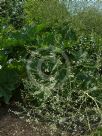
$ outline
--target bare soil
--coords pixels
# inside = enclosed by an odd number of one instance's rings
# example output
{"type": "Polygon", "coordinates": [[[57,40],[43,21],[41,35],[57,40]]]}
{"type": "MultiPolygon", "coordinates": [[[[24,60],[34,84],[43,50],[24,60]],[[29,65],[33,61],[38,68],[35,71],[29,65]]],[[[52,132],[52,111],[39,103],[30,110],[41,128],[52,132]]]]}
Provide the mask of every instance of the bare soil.
{"type": "Polygon", "coordinates": [[[25,119],[21,119],[15,115],[14,115],[10,113],[9,112],[10,107],[6,106],[2,107],[0,105],[0,136],[59,136],[63,135],[66,136],[70,136],[63,133],[62,135],[57,129],[56,129],[54,128],[52,133],[52,128],[50,127],[54,127],[53,126],[42,123],[38,122],[40,123],[36,123],[30,124],[25,121],[25,119]],[[57,133],[56,131],[57,130],[57,133]]]}

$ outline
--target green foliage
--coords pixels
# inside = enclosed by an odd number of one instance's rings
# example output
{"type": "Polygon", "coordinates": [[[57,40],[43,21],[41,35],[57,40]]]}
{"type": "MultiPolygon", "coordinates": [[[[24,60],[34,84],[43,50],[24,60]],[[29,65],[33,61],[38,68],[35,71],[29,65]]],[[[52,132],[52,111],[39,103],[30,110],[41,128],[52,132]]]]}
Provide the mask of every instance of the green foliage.
{"type": "Polygon", "coordinates": [[[6,1],[8,0],[4,1],[6,0],[1,0],[0,3],[0,16],[4,18],[8,19],[9,24],[12,24],[16,29],[20,29],[24,24],[24,19],[23,4],[23,0],[12,0],[6,1]]]}
{"type": "MultiPolygon", "coordinates": [[[[83,12],[78,13],[76,16],[71,16],[67,11],[64,6],[60,4],[57,0],[47,0],[43,1],[37,0],[35,1],[31,0],[27,0],[24,5],[24,11],[20,10],[19,3],[17,7],[17,5],[11,0],[11,5],[9,1],[3,3],[0,9],[2,12],[2,17],[0,17],[0,98],[4,98],[3,99],[5,103],[9,103],[10,100],[14,93],[16,94],[19,87],[23,79],[24,83],[24,101],[27,106],[31,106],[34,112],[56,123],[60,123],[62,120],[67,118],[71,115],[75,116],[73,119],[79,118],[79,116],[84,116],[84,125],[88,126],[86,130],[91,129],[91,120],[97,115],[98,119],[100,119],[102,98],[102,53],[101,20],[101,13],[98,11],[93,9],[89,9],[83,12]],[[22,11],[26,16],[26,25],[22,25],[22,11]],[[11,6],[13,4],[17,12],[13,14],[14,8],[11,6]],[[4,11],[9,7],[13,8],[9,11],[4,11]],[[87,113],[91,119],[89,120],[87,119],[86,115],[87,113]],[[90,117],[93,114],[93,118],[90,117]],[[20,28],[19,30],[16,28],[20,28]]],[[[69,122],[70,128],[71,126],[69,122]]]]}
{"type": "Polygon", "coordinates": [[[101,127],[97,129],[94,134],[90,135],[93,136],[101,136],[102,134],[102,128],[101,127]]]}
{"type": "Polygon", "coordinates": [[[0,98],[3,97],[5,103],[8,103],[15,91],[17,94],[16,89],[20,86],[21,82],[21,79],[25,77],[26,77],[26,72],[24,59],[26,55],[26,50],[24,44],[22,44],[22,40],[17,36],[20,36],[18,31],[16,31],[13,27],[8,24],[8,19],[7,21],[3,18],[1,18],[0,31],[0,98]]]}
{"type": "MultiPolygon", "coordinates": [[[[26,93],[25,98],[25,102],[32,105],[34,111],[41,115],[41,117],[45,118],[51,121],[59,122],[62,117],[66,119],[69,115],[69,112],[75,112],[75,115],[82,111],[82,115],[86,114],[86,109],[91,107],[91,111],[95,109],[95,114],[100,113],[101,100],[102,100],[101,94],[102,88],[101,90],[102,84],[101,85],[102,80],[100,70],[102,66],[102,52],[101,39],[99,42],[99,36],[94,34],[83,35],[77,39],[73,32],[74,37],[68,38],[70,36],[70,32],[68,33],[63,29],[54,27],[54,31],[53,36],[48,39],[43,36],[47,32],[42,33],[39,38],[42,39],[42,35],[44,40],[38,40],[40,45],[39,48],[33,49],[35,50],[30,49],[31,51],[31,56],[28,61],[28,79],[24,82],[26,93]],[[67,63],[66,60],[67,58],[62,56],[63,52],[68,58],[67,63]],[[55,61],[51,61],[56,57],[55,61]],[[67,39],[65,34],[67,34],[67,39]],[[54,37],[54,40],[51,38],[54,37]],[[50,42],[53,41],[53,44],[50,42]]],[[[83,122],[86,124],[83,124],[87,126],[87,123],[83,122]]],[[[65,30],[70,29],[67,27],[65,30]]],[[[85,119],[86,121],[86,116],[85,119]]]]}
{"type": "Polygon", "coordinates": [[[24,10],[25,8],[26,17],[26,21],[29,23],[48,23],[52,24],[55,23],[62,22],[69,19],[69,15],[65,7],[63,6],[65,5],[60,4],[58,0],[43,0],[45,1],[39,0],[34,0],[36,1],[31,0],[27,0],[25,3],[25,7],[24,10]]]}
{"type": "Polygon", "coordinates": [[[19,85],[19,77],[16,71],[13,70],[15,69],[2,69],[4,70],[0,70],[0,97],[3,97],[4,98],[4,102],[7,103],[8,103],[10,99],[12,96],[12,91],[14,91],[16,87],[17,88],[19,85]]]}
{"type": "Polygon", "coordinates": [[[102,12],[96,8],[94,8],[90,7],[90,8],[85,9],[77,13],[77,15],[73,16],[73,25],[76,29],[77,31],[83,33],[83,32],[88,33],[94,32],[101,36],[102,34],[102,12]]]}

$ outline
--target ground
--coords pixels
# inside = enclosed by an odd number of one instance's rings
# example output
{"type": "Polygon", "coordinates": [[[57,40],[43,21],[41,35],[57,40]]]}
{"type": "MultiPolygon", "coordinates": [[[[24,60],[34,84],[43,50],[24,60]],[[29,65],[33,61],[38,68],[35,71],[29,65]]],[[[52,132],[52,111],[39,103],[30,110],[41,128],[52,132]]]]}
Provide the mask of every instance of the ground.
{"type": "Polygon", "coordinates": [[[63,133],[62,135],[58,130],[56,133],[56,128],[53,129],[53,133],[51,128],[52,127],[54,126],[43,124],[45,123],[36,123],[30,124],[25,121],[25,119],[21,119],[15,115],[10,113],[10,111],[9,113],[10,107],[6,106],[7,107],[0,107],[0,136],[59,136],[63,135],[70,136],[63,133]]]}
{"type": "MultiPolygon", "coordinates": [[[[0,107],[0,136],[73,136],[73,135],[77,136],[81,136],[81,132],[85,134],[87,129],[86,127],[86,130],[84,125],[79,122],[78,121],[78,125],[77,122],[75,122],[75,126],[77,124],[77,128],[78,127],[76,132],[75,134],[74,129],[72,125],[71,126],[71,133],[70,130],[69,128],[67,132],[65,132],[61,130],[63,127],[60,128],[56,127],[56,125],[50,123],[40,122],[35,121],[31,123],[28,119],[24,117],[25,118],[19,118],[21,117],[16,114],[10,111],[19,111],[19,109],[17,107],[13,106],[6,106],[8,105],[4,106],[5,105],[1,106],[0,107]],[[68,133],[69,131],[70,133],[68,133]]],[[[95,127],[96,129],[97,124],[97,120],[96,122],[94,122],[93,130],[91,131],[93,131],[95,127]]]]}

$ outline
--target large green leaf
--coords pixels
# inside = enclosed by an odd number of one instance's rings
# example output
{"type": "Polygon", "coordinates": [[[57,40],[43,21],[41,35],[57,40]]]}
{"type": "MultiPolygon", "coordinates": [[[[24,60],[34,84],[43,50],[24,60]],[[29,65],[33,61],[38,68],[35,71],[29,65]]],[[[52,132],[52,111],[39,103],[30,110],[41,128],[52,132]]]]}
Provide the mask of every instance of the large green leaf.
{"type": "Polygon", "coordinates": [[[11,69],[4,69],[6,70],[1,70],[0,73],[0,97],[3,97],[5,102],[5,104],[6,102],[7,104],[12,96],[12,92],[16,89],[17,85],[19,82],[19,78],[17,73],[15,73],[17,72],[11,69]]]}

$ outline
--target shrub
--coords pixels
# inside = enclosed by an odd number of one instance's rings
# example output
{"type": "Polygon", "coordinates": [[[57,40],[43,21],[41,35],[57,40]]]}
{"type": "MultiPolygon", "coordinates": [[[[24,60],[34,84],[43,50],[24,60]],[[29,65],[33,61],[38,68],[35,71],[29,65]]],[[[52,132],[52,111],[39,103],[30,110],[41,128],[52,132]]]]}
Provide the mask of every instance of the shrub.
{"type": "Polygon", "coordinates": [[[3,97],[5,103],[8,103],[15,91],[16,94],[17,93],[16,90],[20,85],[22,81],[20,80],[25,77],[26,77],[25,63],[24,60],[26,52],[26,50],[24,44],[21,44],[23,40],[19,39],[20,34],[14,28],[8,24],[8,20],[7,22],[4,18],[1,18],[0,31],[0,44],[1,42],[0,51],[0,97],[3,97]]]}
{"type": "Polygon", "coordinates": [[[30,0],[26,1],[24,5],[24,9],[26,16],[26,22],[31,23],[29,24],[34,23],[40,24],[43,23],[48,23],[53,24],[62,22],[66,20],[69,20],[70,16],[67,10],[64,5],[60,4],[58,0],[51,0],[53,1],[47,0],[43,1],[39,0],[33,1],[34,0],[30,0]]]}
{"type": "MultiPolygon", "coordinates": [[[[54,37],[54,41],[52,39],[48,40],[43,36],[47,33],[44,32],[42,37],[43,39],[39,41],[40,46],[34,50],[31,50],[31,56],[28,60],[27,66],[28,74],[28,80],[25,80],[24,82],[26,94],[24,99],[27,104],[31,107],[33,114],[34,112],[40,116],[53,122],[58,123],[62,120],[68,118],[70,113],[76,115],[80,116],[79,111],[84,117],[84,121],[88,118],[84,115],[87,113],[90,119],[92,119],[90,116],[90,112],[92,112],[94,118],[97,114],[99,120],[99,116],[101,116],[101,109],[100,111],[101,103],[101,93],[97,93],[102,91],[101,89],[102,83],[100,70],[102,66],[101,64],[102,58],[101,60],[102,52],[101,41],[98,40],[99,37],[95,34],[83,35],[76,40],[71,37],[71,41],[65,34],[61,41],[60,39],[63,35],[63,29],[59,31],[59,29],[54,29],[55,31],[54,36],[50,37],[50,38],[54,37]],[[53,45],[49,42],[53,41],[53,45]],[[57,41],[55,37],[58,37],[57,41]]],[[[84,123],[85,126],[89,127],[88,122],[84,123]]],[[[71,36],[69,32],[67,36],[71,36]]],[[[91,123],[90,121],[90,125],[92,125],[91,123]]],[[[67,30],[69,29],[64,29],[67,30]]]]}

